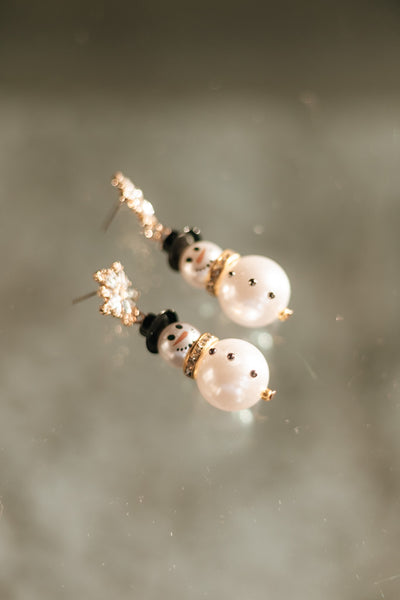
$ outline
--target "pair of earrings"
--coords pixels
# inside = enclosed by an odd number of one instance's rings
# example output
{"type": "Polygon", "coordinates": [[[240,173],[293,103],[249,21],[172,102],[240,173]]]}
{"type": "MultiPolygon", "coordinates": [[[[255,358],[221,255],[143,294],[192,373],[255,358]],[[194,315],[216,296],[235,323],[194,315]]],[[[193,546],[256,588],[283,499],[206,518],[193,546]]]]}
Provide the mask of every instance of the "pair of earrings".
{"type": "MultiPolygon", "coordinates": [[[[138,323],[140,332],[146,339],[146,347],[152,353],[159,353],[169,365],[182,369],[185,375],[196,380],[200,393],[213,406],[226,411],[234,411],[250,408],[261,399],[270,400],[276,392],[268,388],[269,368],[263,354],[253,345],[243,340],[230,338],[221,340],[209,333],[202,333],[188,323],[179,321],[177,313],[170,309],[157,314],[141,312],[137,304],[139,294],[127,277],[120,262],[114,262],[111,267],[99,270],[93,275],[100,288],[95,293],[103,300],[100,310],[101,314],[117,317],[128,327],[138,323]]],[[[270,323],[277,319],[285,320],[293,313],[287,306],[290,294],[290,285],[287,275],[279,265],[270,259],[259,256],[242,257],[231,250],[223,250],[212,242],[202,241],[199,228],[185,228],[181,231],[172,230],[162,225],[155,216],[153,207],[129,179],[117,172],[111,183],[120,190],[119,202],[106,224],[107,228],[119,207],[125,204],[136,214],[143,229],[145,237],[158,242],[167,253],[170,266],[179,271],[187,282],[197,288],[205,288],[212,294],[217,296],[225,313],[235,322],[250,327],[259,327],[270,323]]]]}
{"type": "Polygon", "coordinates": [[[118,189],[120,194],[118,202],[105,226],[106,230],[120,207],[125,204],[135,213],[142,227],[146,238],[156,241],[167,254],[170,267],[181,274],[190,285],[197,288],[204,288],[211,294],[217,296],[222,309],[229,318],[240,325],[248,327],[263,327],[278,319],[282,321],[286,320],[293,313],[288,307],[290,295],[290,282],[284,270],[274,261],[266,257],[253,255],[242,257],[232,249],[223,250],[213,242],[202,240],[200,229],[196,227],[185,227],[180,231],[163,226],[155,216],[153,207],[150,202],[144,199],[143,192],[121,173],[116,173],[111,184],[118,189]]]}

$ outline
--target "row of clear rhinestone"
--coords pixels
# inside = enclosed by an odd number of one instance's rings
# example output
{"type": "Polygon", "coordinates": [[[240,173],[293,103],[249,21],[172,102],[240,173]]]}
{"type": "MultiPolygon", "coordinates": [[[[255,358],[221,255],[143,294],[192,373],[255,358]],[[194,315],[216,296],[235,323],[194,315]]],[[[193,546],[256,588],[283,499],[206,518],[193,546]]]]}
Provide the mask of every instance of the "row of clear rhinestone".
{"type": "Polygon", "coordinates": [[[190,378],[195,378],[196,372],[196,367],[199,360],[205,351],[207,351],[210,346],[220,340],[216,337],[209,333],[203,333],[193,345],[187,355],[184,362],[183,369],[185,375],[190,378]]]}
{"type": "Polygon", "coordinates": [[[222,274],[229,266],[231,264],[241,257],[240,255],[229,249],[225,249],[222,253],[211,265],[209,270],[208,279],[206,283],[206,290],[211,294],[216,296],[218,293],[218,281],[222,274]]]}

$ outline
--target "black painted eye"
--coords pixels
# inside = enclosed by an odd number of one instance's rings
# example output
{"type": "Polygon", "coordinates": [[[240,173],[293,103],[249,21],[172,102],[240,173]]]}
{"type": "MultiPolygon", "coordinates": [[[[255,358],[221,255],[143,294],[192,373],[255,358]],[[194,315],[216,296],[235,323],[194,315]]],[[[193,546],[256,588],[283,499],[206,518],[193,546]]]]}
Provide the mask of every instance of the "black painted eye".
{"type": "Polygon", "coordinates": [[[275,294],[273,292],[269,292],[268,296],[270,299],[274,299],[275,298],[275,294]]]}
{"type": "Polygon", "coordinates": [[[256,279],[252,278],[251,277],[248,281],[249,285],[251,286],[255,286],[257,282],[256,279]]]}
{"type": "Polygon", "coordinates": [[[209,350],[209,354],[211,355],[214,355],[216,352],[216,348],[212,348],[209,350]]]}
{"type": "Polygon", "coordinates": [[[233,277],[235,274],[235,272],[233,271],[231,271],[228,273],[230,277],[233,277]]]}
{"type": "Polygon", "coordinates": [[[192,262],[193,259],[190,257],[189,256],[186,260],[186,262],[192,262]]]}
{"type": "Polygon", "coordinates": [[[228,361],[229,360],[234,360],[235,358],[235,354],[231,352],[227,354],[228,361]]]}
{"type": "Polygon", "coordinates": [[[255,370],[253,370],[250,372],[250,376],[253,378],[257,377],[258,374],[257,373],[255,370]]]}
{"type": "Polygon", "coordinates": [[[177,324],[176,327],[177,329],[181,329],[184,327],[180,324],[177,324]]]}
{"type": "Polygon", "coordinates": [[[173,340],[175,339],[175,335],[171,334],[169,335],[168,335],[167,339],[172,341],[173,340]]]}
{"type": "Polygon", "coordinates": [[[194,247],[193,249],[194,251],[198,251],[201,249],[198,247],[194,247]]]}

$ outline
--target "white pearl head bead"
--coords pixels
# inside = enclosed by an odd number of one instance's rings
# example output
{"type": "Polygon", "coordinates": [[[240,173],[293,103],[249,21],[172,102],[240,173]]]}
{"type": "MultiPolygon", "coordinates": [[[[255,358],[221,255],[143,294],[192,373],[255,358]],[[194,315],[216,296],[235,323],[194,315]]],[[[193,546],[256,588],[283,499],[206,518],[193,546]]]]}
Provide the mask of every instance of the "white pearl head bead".
{"type": "Polygon", "coordinates": [[[253,345],[243,340],[237,339],[224,339],[213,344],[200,359],[196,371],[196,379],[200,393],[214,407],[227,411],[235,411],[249,408],[260,400],[262,392],[268,387],[269,375],[268,365],[262,353],[253,345]]]}
{"type": "Polygon", "coordinates": [[[161,333],[158,340],[158,351],[164,360],[172,366],[182,369],[185,357],[192,345],[200,337],[200,332],[190,324],[182,322],[169,324],[161,333]]]}
{"type": "Polygon", "coordinates": [[[214,243],[207,241],[198,241],[187,247],[182,254],[179,264],[179,269],[184,279],[192,286],[198,288],[204,288],[206,283],[211,263],[222,253],[222,249],[214,243]]]}
{"type": "Polygon", "coordinates": [[[287,307],[290,297],[290,282],[284,270],[275,261],[262,256],[250,255],[239,258],[220,278],[218,290],[218,299],[223,310],[228,317],[238,324],[249,327],[261,327],[269,324],[279,318],[279,314],[287,307]]]}

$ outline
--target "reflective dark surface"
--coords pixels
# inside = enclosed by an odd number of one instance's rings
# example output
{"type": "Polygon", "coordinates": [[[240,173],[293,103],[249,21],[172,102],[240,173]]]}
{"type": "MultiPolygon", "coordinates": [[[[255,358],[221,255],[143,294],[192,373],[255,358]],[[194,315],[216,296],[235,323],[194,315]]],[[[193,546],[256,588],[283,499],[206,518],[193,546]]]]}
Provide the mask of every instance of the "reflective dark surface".
{"type": "Polygon", "coordinates": [[[61,4],[14,2],[1,4],[0,149],[2,296],[1,325],[0,518],[0,599],[224,599],[369,600],[400,597],[399,538],[399,269],[400,99],[398,80],[400,13],[396,3],[267,2],[165,3],[85,1],[61,4]],[[204,403],[194,383],[146,351],[144,340],[135,330],[120,331],[117,321],[99,316],[97,298],[72,307],[72,298],[93,290],[92,272],[120,258],[135,285],[142,290],[141,305],[146,312],[172,307],[183,320],[221,337],[241,337],[256,344],[267,356],[277,397],[247,413],[229,415],[204,403]],[[199,225],[205,238],[244,254],[264,254],[278,261],[291,277],[293,319],[265,330],[246,330],[224,319],[214,299],[190,287],[167,267],[164,254],[140,235],[136,219],[122,209],[106,235],[100,228],[117,195],[108,182],[117,168],[131,176],[155,207],[161,221],[173,227],[199,225]]]}

